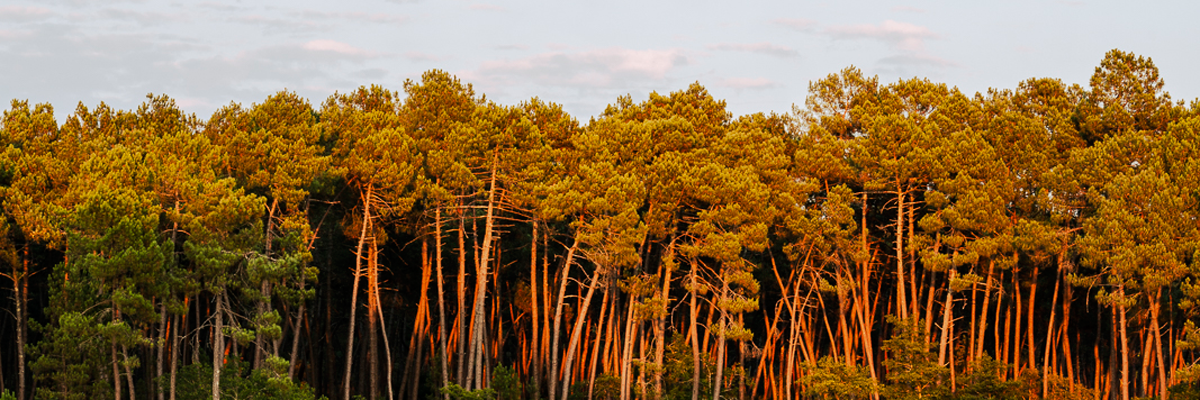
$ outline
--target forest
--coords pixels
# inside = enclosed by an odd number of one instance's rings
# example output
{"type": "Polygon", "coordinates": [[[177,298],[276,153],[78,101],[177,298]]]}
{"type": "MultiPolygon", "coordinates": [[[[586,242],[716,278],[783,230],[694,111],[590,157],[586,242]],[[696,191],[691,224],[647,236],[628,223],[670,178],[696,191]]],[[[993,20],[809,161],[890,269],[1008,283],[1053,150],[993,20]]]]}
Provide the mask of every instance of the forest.
{"type": "Polygon", "coordinates": [[[316,103],[284,90],[248,106],[231,103],[202,120],[165,95],[150,95],[133,111],[81,104],[63,119],[50,105],[13,99],[0,124],[0,285],[0,399],[235,399],[568,400],[599,399],[1070,399],[1197,398],[1200,384],[1200,101],[1173,101],[1152,59],[1114,49],[1103,56],[1086,86],[1040,77],[974,95],[922,77],[887,83],[851,67],[812,82],[791,112],[734,116],[700,84],[643,99],[623,96],[584,123],[538,97],[515,105],[497,104],[448,72],[432,70],[394,90],[368,85],[316,103]]]}

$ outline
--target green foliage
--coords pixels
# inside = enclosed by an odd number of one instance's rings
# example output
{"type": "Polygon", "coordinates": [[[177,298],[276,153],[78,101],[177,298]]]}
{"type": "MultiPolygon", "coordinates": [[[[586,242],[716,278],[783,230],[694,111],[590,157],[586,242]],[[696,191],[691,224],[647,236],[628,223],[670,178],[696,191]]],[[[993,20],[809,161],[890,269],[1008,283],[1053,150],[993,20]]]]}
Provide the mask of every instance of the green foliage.
{"type": "MultiPolygon", "coordinates": [[[[325,396],[316,396],[311,388],[303,383],[296,383],[285,377],[281,378],[268,369],[251,369],[247,362],[229,357],[221,372],[221,398],[228,400],[306,400],[325,399],[325,396]]],[[[188,365],[180,369],[177,384],[177,400],[212,400],[211,384],[212,380],[212,367],[204,363],[188,365]]]]}
{"type": "Polygon", "coordinates": [[[971,400],[995,399],[1014,400],[1024,398],[1027,392],[1024,382],[1019,380],[1005,381],[999,378],[1009,366],[999,362],[985,354],[978,360],[973,362],[970,368],[970,372],[958,379],[958,386],[950,399],[971,400]]]}
{"type": "Polygon", "coordinates": [[[882,395],[893,400],[918,399],[937,399],[947,395],[949,391],[949,369],[936,363],[936,355],[931,352],[932,345],[928,340],[923,327],[923,321],[913,319],[903,320],[889,314],[888,320],[893,326],[892,337],[884,341],[883,350],[888,352],[889,358],[882,363],[887,369],[887,383],[883,386],[882,395]]]}
{"type": "Polygon", "coordinates": [[[491,400],[496,398],[496,391],[491,388],[486,388],[474,390],[467,390],[455,383],[450,383],[450,385],[441,389],[442,392],[449,395],[452,400],[491,400]]]}
{"type": "Polygon", "coordinates": [[[816,364],[806,364],[807,373],[802,380],[805,388],[804,396],[826,399],[857,399],[866,398],[879,391],[879,385],[871,376],[870,371],[863,367],[855,365],[848,365],[831,357],[826,356],[821,358],[816,364]]]}

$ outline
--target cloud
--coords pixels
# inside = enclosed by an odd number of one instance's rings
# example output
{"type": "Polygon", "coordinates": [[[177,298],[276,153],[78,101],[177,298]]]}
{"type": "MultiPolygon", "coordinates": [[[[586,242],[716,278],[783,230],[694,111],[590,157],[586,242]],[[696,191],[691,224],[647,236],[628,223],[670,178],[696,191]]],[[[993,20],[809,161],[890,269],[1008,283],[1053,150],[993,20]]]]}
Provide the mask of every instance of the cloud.
{"type": "Polygon", "coordinates": [[[431,54],[418,52],[407,52],[403,55],[408,59],[414,61],[438,61],[442,58],[431,54]]]}
{"type": "Polygon", "coordinates": [[[529,46],[517,44],[507,44],[503,45],[496,46],[496,49],[501,50],[527,50],[529,46]]]}
{"type": "Polygon", "coordinates": [[[292,15],[305,19],[327,21],[333,19],[339,19],[348,22],[358,22],[388,24],[401,24],[409,21],[408,17],[404,16],[381,13],[351,12],[326,12],[320,11],[307,10],[293,13],[292,15]]]}
{"type": "Polygon", "coordinates": [[[737,89],[765,89],[777,87],[780,85],[779,84],[766,78],[729,78],[718,82],[719,85],[737,89]]]}
{"type": "Polygon", "coordinates": [[[836,39],[873,39],[882,41],[903,51],[922,51],[924,47],[924,40],[939,37],[926,27],[891,20],[887,20],[879,25],[862,24],[858,25],[838,26],[826,28],[823,32],[836,39]]]}
{"type": "Polygon", "coordinates": [[[494,11],[500,12],[503,11],[507,11],[505,8],[500,6],[489,4],[476,3],[469,6],[470,10],[494,11]]]}
{"type": "Polygon", "coordinates": [[[805,19],[783,18],[779,18],[771,20],[772,23],[790,28],[796,30],[804,32],[811,32],[817,25],[816,21],[805,19]]]}
{"type": "Polygon", "coordinates": [[[895,6],[891,8],[891,11],[896,12],[905,12],[920,13],[924,13],[927,11],[920,8],[908,6],[895,6]]]}
{"type": "Polygon", "coordinates": [[[679,50],[636,50],[620,48],[609,48],[570,53],[561,51],[548,52],[521,59],[511,60],[493,60],[482,63],[478,69],[467,73],[467,78],[504,84],[515,84],[519,82],[531,82],[543,85],[581,87],[585,88],[618,87],[638,82],[662,80],[672,69],[687,64],[687,57],[679,50]]]}
{"type": "Polygon", "coordinates": [[[305,50],[321,52],[331,52],[345,55],[363,57],[372,57],[375,53],[355,47],[345,43],[331,40],[314,40],[306,43],[301,46],[305,50]]]}
{"type": "Polygon", "coordinates": [[[0,21],[29,22],[49,18],[55,14],[48,9],[40,7],[26,6],[0,6],[0,21]]]}
{"type": "Polygon", "coordinates": [[[711,50],[728,51],[738,51],[756,53],[780,57],[794,57],[799,56],[799,52],[786,46],[777,45],[766,42],[747,44],[735,43],[721,43],[708,45],[705,47],[711,50]]]}

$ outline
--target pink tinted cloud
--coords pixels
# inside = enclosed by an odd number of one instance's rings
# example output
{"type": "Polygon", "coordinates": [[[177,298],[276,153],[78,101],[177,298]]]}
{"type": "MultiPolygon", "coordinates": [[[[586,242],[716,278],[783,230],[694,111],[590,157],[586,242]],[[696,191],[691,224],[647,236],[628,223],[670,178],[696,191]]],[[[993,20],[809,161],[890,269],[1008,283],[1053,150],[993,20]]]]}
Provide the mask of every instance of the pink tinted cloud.
{"type": "Polygon", "coordinates": [[[824,31],[835,38],[842,39],[874,39],[886,42],[902,50],[917,51],[924,49],[924,40],[939,37],[935,33],[925,27],[908,23],[887,20],[878,25],[865,24],[829,27],[824,31]]]}
{"type": "Polygon", "coordinates": [[[756,53],[770,55],[780,57],[794,57],[799,55],[799,52],[791,48],[766,42],[760,42],[758,43],[721,43],[708,45],[705,47],[711,50],[730,51],[739,51],[756,53]]]}
{"type": "Polygon", "coordinates": [[[303,49],[311,51],[332,52],[346,55],[363,56],[370,56],[375,55],[371,52],[348,44],[332,40],[325,40],[323,39],[310,41],[301,46],[303,49]]]}
{"type": "Polygon", "coordinates": [[[778,86],[778,84],[766,78],[760,78],[729,78],[720,82],[720,85],[737,89],[764,89],[778,86]]]}
{"type": "Polygon", "coordinates": [[[495,60],[483,62],[477,70],[469,73],[473,77],[504,81],[520,79],[533,81],[544,84],[595,87],[602,87],[632,80],[661,80],[670,70],[687,63],[687,58],[680,50],[674,49],[661,50],[656,49],[642,50],[619,48],[607,48],[574,52],[554,51],[514,60],[495,60]]]}

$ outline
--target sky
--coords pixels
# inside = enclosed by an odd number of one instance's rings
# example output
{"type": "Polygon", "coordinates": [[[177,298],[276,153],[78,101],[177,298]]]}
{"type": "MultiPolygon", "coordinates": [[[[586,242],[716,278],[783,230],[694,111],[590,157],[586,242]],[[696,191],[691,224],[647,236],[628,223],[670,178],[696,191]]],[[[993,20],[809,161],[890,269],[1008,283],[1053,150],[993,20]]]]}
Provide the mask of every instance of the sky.
{"type": "Polygon", "coordinates": [[[583,123],[625,94],[640,102],[651,92],[666,94],[699,82],[735,115],[763,112],[787,113],[805,101],[809,83],[853,65],[885,82],[918,77],[951,85],[970,95],[993,88],[1013,88],[1026,78],[1049,77],[1084,86],[1106,52],[1114,48],[1153,58],[1173,100],[1191,101],[1200,95],[1200,23],[1200,1],[867,1],[558,0],[554,1],[393,0],[287,1],[5,0],[0,1],[0,98],[52,104],[60,121],[80,103],[91,108],[102,102],[119,109],[135,109],[151,93],[172,96],[184,110],[204,119],[231,101],[248,106],[284,89],[298,93],[317,107],[331,95],[374,83],[400,92],[406,79],[419,80],[422,72],[437,68],[453,74],[496,103],[515,105],[534,97],[560,105],[583,123]]]}

